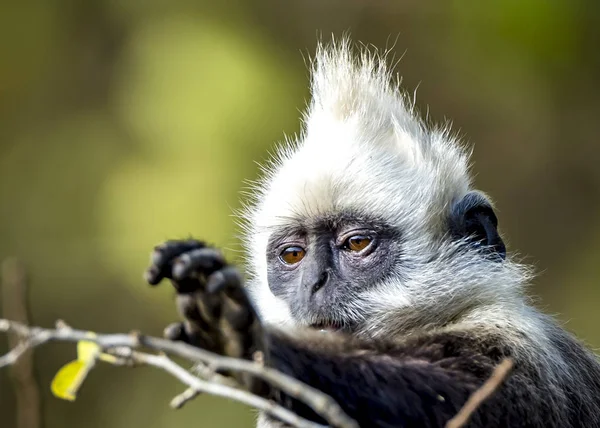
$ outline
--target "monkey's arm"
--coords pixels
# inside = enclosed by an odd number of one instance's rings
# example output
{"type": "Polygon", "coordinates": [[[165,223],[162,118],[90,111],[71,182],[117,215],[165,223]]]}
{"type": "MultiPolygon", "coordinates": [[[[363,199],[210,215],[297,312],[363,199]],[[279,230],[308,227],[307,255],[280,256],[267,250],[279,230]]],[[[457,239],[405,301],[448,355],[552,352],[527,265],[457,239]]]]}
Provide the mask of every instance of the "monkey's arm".
{"type": "MultiPolygon", "coordinates": [[[[460,410],[471,394],[491,375],[495,362],[479,353],[468,340],[462,345],[460,336],[444,335],[429,338],[425,341],[384,349],[367,349],[335,344],[328,346],[326,340],[314,343],[297,340],[282,334],[269,334],[268,345],[269,365],[331,396],[362,426],[422,426],[441,427],[460,410]]],[[[472,417],[473,426],[516,426],[529,418],[527,407],[527,385],[519,385],[522,395],[519,401],[511,397],[516,388],[514,383],[499,390],[494,398],[485,404],[485,421],[479,412],[472,417]],[[512,402],[510,414],[502,409],[501,403],[512,402]]],[[[276,395],[276,399],[302,416],[315,419],[315,415],[306,406],[288,397],[276,395]]]]}

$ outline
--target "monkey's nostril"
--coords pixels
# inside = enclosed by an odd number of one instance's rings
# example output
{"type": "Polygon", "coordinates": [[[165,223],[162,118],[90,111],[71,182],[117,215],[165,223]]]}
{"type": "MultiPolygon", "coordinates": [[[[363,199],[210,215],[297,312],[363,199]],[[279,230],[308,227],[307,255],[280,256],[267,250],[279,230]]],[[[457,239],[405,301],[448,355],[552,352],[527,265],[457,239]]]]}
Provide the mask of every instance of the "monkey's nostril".
{"type": "Polygon", "coordinates": [[[329,276],[328,271],[324,271],[320,276],[318,280],[313,286],[312,290],[312,294],[314,294],[324,286],[327,282],[329,276]]]}

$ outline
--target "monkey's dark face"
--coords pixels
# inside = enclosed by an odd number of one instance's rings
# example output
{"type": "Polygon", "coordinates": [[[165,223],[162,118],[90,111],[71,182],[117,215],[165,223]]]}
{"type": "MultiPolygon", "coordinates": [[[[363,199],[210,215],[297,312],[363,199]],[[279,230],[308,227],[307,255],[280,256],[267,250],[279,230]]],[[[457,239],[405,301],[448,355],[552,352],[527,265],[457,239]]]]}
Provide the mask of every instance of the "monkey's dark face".
{"type": "Polygon", "coordinates": [[[292,315],[299,324],[321,329],[341,329],[352,330],[359,321],[361,311],[357,307],[357,295],[383,281],[399,263],[402,252],[400,232],[378,220],[349,215],[339,215],[297,224],[271,236],[267,251],[269,287],[274,295],[284,300],[289,306],[292,315]]]}
{"type": "Polygon", "coordinates": [[[504,258],[505,247],[496,230],[497,221],[492,209],[485,197],[477,192],[471,192],[454,205],[447,217],[447,230],[425,247],[419,233],[412,230],[401,230],[379,219],[350,212],[293,222],[271,234],[267,247],[267,272],[268,286],[272,294],[285,302],[295,323],[320,329],[360,330],[370,313],[369,295],[377,294],[377,288],[383,286],[389,291],[389,284],[394,283],[396,297],[406,296],[405,301],[414,303],[437,294],[449,272],[446,266],[450,264],[447,249],[451,241],[461,242],[483,256],[500,260],[504,258]],[[436,249],[446,246],[446,251],[442,257],[436,249]]]}

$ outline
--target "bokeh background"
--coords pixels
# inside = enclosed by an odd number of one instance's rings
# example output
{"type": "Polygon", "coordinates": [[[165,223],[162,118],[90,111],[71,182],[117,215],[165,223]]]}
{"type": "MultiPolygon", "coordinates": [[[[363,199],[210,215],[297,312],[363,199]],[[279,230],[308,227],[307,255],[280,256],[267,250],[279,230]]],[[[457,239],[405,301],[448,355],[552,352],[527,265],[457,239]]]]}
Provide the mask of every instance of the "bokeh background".
{"type": "MultiPolygon", "coordinates": [[[[158,0],[24,0],[0,2],[0,257],[17,256],[26,263],[31,277],[30,302],[33,323],[50,327],[58,317],[77,327],[109,333],[138,329],[157,336],[176,316],[170,287],[151,289],[141,280],[151,246],[167,238],[195,235],[227,248],[231,259],[240,257],[231,213],[238,206],[244,179],[256,178],[256,161],[264,160],[275,142],[299,130],[299,112],[308,100],[306,58],[312,54],[317,38],[349,31],[354,39],[383,48],[393,46],[407,91],[418,89],[417,105],[437,122],[449,118],[475,149],[477,185],[492,195],[498,208],[501,226],[512,250],[519,250],[541,273],[531,290],[540,296],[539,304],[593,346],[599,346],[600,252],[600,3],[594,0],[510,0],[485,2],[433,1],[301,0],[174,1],[158,0]]],[[[42,391],[45,428],[94,427],[126,428],[253,426],[253,411],[225,400],[203,397],[179,411],[169,410],[168,401],[183,388],[169,377],[154,370],[100,367],[92,372],[75,404],[60,401],[49,395],[50,380],[60,366],[75,357],[72,345],[50,345],[36,352],[36,367],[42,391]]],[[[0,373],[0,427],[15,426],[13,385],[6,370],[0,373]]],[[[6,351],[5,338],[0,338],[0,352],[6,351]]]]}

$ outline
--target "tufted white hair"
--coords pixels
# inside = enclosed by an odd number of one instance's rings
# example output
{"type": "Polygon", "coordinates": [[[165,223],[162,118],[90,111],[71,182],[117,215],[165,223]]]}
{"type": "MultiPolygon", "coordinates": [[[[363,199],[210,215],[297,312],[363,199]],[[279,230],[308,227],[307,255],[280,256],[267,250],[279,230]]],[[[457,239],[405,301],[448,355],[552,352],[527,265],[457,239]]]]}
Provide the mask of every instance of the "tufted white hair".
{"type": "Polygon", "coordinates": [[[264,177],[253,185],[251,193],[254,197],[243,213],[248,255],[249,289],[263,320],[282,326],[295,324],[287,305],[270,291],[268,284],[266,252],[269,236],[278,229],[305,219],[347,212],[376,216],[403,232],[403,259],[390,278],[354,297],[344,316],[362,323],[362,334],[377,336],[392,331],[405,333],[417,328],[444,326],[459,319],[498,325],[511,322],[511,314],[529,311],[520,290],[530,274],[527,268],[508,260],[498,264],[448,237],[447,217],[452,205],[470,192],[469,154],[447,127],[428,125],[417,116],[413,102],[397,85],[383,55],[362,47],[356,53],[348,39],[325,46],[321,44],[311,65],[311,101],[304,116],[302,133],[296,140],[287,140],[279,149],[270,164],[264,168],[264,177]]]}

